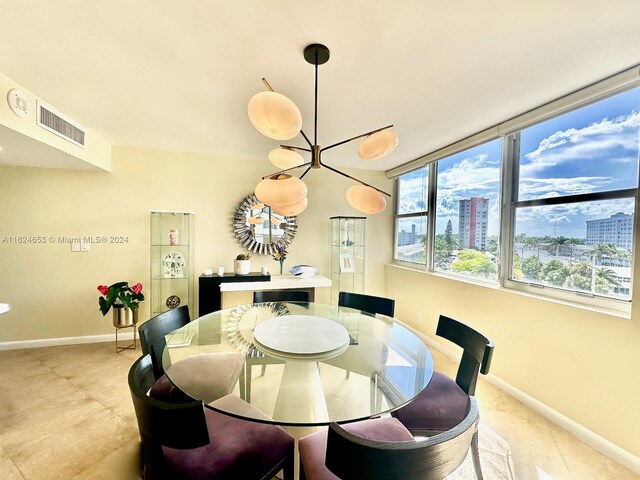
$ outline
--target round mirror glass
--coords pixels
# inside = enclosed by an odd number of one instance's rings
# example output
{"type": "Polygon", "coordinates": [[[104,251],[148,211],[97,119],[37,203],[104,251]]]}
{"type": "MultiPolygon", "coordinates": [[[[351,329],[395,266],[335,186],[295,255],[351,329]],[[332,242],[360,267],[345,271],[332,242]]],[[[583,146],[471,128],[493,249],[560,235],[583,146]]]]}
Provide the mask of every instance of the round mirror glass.
{"type": "Polygon", "coordinates": [[[247,250],[256,254],[269,255],[275,253],[275,244],[288,245],[293,239],[297,231],[297,216],[285,216],[274,213],[270,207],[260,202],[255,195],[251,194],[245,197],[239,204],[234,212],[233,225],[234,233],[240,244],[247,250]]]}

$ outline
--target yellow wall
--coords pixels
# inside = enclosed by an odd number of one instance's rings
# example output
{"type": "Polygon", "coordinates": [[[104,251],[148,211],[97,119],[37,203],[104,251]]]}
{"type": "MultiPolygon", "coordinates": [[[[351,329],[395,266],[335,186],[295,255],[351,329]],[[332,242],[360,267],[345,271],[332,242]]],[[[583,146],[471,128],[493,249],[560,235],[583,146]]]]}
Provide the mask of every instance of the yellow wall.
{"type": "MultiPolygon", "coordinates": [[[[389,265],[386,269],[387,295],[396,299],[396,315],[418,330],[433,338],[439,314],[445,314],[475,327],[493,339],[496,345],[491,373],[557,411],[635,455],[640,456],[638,400],[640,396],[640,315],[636,306],[630,320],[543,300],[501,289],[489,288],[389,265]],[[418,312],[422,313],[422,323],[417,322],[418,312]]],[[[637,286],[634,292],[635,298],[639,298],[640,290],[637,286]]],[[[640,268],[635,267],[636,278],[640,278],[640,268]]],[[[452,344],[442,340],[442,344],[452,349],[452,344]]]]}
{"type": "MultiPolygon", "coordinates": [[[[10,303],[12,310],[0,317],[0,342],[107,334],[114,331],[109,317],[103,318],[97,308],[97,285],[120,281],[141,282],[148,290],[150,265],[149,236],[149,209],[196,211],[195,228],[195,274],[200,275],[204,269],[223,265],[231,272],[234,257],[243,250],[232,235],[231,222],[233,211],[238,202],[252,191],[261,176],[275,170],[266,160],[262,161],[120,147],[113,147],[112,173],[0,166],[0,302],[10,303]],[[19,244],[3,242],[4,237],[19,235],[45,237],[99,235],[128,237],[127,244],[93,245],[88,253],[72,253],[69,243],[19,244]]],[[[316,265],[324,275],[329,276],[330,215],[357,215],[343,197],[351,181],[322,170],[310,172],[304,179],[309,188],[309,207],[299,218],[299,231],[291,246],[285,268],[301,263],[316,265]]],[[[368,217],[367,234],[371,246],[367,254],[367,293],[384,294],[384,265],[391,256],[391,211],[390,207],[384,214],[368,217]]],[[[357,176],[391,190],[391,182],[380,172],[358,171],[357,176]]],[[[278,264],[269,257],[253,255],[252,270],[258,272],[260,265],[267,265],[273,273],[278,264]]],[[[329,289],[318,289],[317,301],[329,301],[329,289]]],[[[140,313],[141,320],[149,317],[149,302],[144,301],[140,313]]]]}

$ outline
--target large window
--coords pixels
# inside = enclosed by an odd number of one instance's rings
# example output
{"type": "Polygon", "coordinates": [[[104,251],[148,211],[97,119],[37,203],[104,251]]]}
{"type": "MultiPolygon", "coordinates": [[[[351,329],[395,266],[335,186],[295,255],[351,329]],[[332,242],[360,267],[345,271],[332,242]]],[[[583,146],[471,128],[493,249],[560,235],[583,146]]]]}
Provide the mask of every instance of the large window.
{"type": "Polygon", "coordinates": [[[400,177],[397,182],[395,253],[394,259],[402,261],[421,264],[425,264],[426,258],[427,206],[427,189],[429,171],[429,167],[423,167],[400,177]]]}
{"type": "Polygon", "coordinates": [[[496,140],[437,161],[436,221],[434,245],[434,269],[497,282],[498,276],[499,254],[498,243],[500,208],[500,181],[502,140],[496,140]]]}
{"type": "Polygon", "coordinates": [[[640,86],[557,116],[528,126],[506,136],[458,151],[398,177],[395,241],[395,260],[423,264],[426,270],[467,277],[583,303],[627,311],[631,295],[634,224],[639,172],[640,86]]]}
{"type": "Polygon", "coordinates": [[[631,260],[633,251],[633,222],[635,214],[635,197],[638,184],[638,140],[640,121],[640,89],[636,88],[525,129],[514,135],[514,159],[513,178],[517,180],[512,206],[515,213],[515,227],[513,231],[513,250],[510,279],[535,285],[570,291],[583,295],[630,299],[631,260]]]}

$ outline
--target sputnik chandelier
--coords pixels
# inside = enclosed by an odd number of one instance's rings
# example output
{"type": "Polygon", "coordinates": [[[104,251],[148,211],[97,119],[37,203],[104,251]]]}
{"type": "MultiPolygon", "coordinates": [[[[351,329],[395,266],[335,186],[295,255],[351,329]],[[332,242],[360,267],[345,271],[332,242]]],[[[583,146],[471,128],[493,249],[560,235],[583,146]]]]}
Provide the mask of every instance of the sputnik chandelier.
{"type": "Polygon", "coordinates": [[[269,153],[269,159],[280,171],[262,178],[256,187],[255,194],[260,201],[272,208],[275,213],[286,216],[299,215],[307,206],[307,186],[301,179],[312,169],[326,168],[358,183],[347,190],[346,199],[353,208],[365,214],[379,214],[386,208],[386,201],[383,195],[390,197],[390,194],[336,169],[322,162],[321,155],[324,151],[358,139],[364,139],[358,147],[358,156],[364,160],[372,160],[380,158],[392,152],[398,144],[398,135],[390,129],[393,124],[358,135],[325,147],[319,147],[317,140],[318,66],[329,61],[330,53],[326,46],[319,44],[310,44],[304,50],[304,59],[315,67],[314,118],[314,131],[313,144],[302,129],[302,116],[296,104],[285,96],[273,90],[265,78],[261,79],[268,90],[258,93],[251,98],[248,105],[248,114],[251,122],[260,133],[274,140],[289,140],[301,134],[309,148],[286,145],[282,145],[269,153]],[[307,167],[299,178],[292,176],[286,172],[307,167]],[[311,153],[311,161],[305,162],[299,151],[311,153]]]}

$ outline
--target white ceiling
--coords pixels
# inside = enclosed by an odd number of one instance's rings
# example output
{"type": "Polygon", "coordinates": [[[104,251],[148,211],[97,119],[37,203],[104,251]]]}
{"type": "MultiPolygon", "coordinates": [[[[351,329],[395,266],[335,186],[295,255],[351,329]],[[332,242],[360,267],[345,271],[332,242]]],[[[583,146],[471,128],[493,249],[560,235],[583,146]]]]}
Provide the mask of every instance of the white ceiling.
{"type": "MultiPolygon", "coordinates": [[[[327,152],[323,160],[328,164],[385,170],[411,160],[621,70],[640,63],[640,0],[428,0],[384,2],[371,0],[254,0],[250,1],[86,0],[28,1],[0,0],[0,71],[114,145],[130,145],[240,157],[264,158],[278,142],[265,138],[252,127],[246,113],[248,99],[263,88],[261,77],[266,77],[275,90],[287,95],[301,108],[306,135],[313,135],[313,67],[304,60],[301,52],[309,43],[324,43],[331,51],[331,61],[320,67],[318,143],[325,146],[392,122],[401,139],[398,147],[389,157],[369,163],[358,159],[355,145],[346,145],[327,152]]],[[[286,143],[304,146],[301,137],[286,143]]]]}

